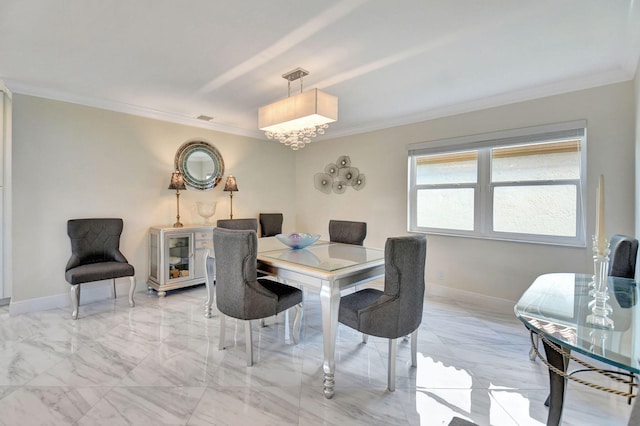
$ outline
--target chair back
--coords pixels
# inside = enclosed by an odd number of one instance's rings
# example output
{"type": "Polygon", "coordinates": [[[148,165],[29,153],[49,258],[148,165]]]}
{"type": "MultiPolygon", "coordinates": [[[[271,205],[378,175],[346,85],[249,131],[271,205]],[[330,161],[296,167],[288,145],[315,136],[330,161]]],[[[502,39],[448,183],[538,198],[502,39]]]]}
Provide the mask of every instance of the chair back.
{"type": "Polygon", "coordinates": [[[255,281],[257,277],[256,267],[257,251],[257,238],[256,233],[250,230],[235,230],[218,227],[213,230],[213,238],[215,250],[216,290],[216,301],[218,309],[224,314],[236,318],[245,319],[245,292],[248,281],[255,281]]]}
{"type": "Polygon", "coordinates": [[[258,229],[258,223],[256,219],[252,218],[248,218],[244,219],[223,219],[217,220],[217,227],[226,229],[245,230],[252,230],[257,233],[258,229]]]}
{"type": "Polygon", "coordinates": [[[215,252],[216,286],[216,301],[219,311],[228,316],[244,320],[263,318],[277,314],[278,300],[277,295],[267,290],[258,283],[256,267],[257,257],[257,234],[252,230],[236,230],[220,228],[214,228],[213,237],[215,252]]]}
{"type": "Polygon", "coordinates": [[[384,291],[385,297],[397,298],[398,319],[396,325],[397,329],[395,333],[398,337],[409,334],[419,326],[422,319],[425,284],[424,278],[425,274],[426,248],[427,244],[425,235],[388,238],[385,245],[385,286],[384,291]]]}
{"type": "Polygon", "coordinates": [[[362,246],[367,233],[367,226],[366,222],[360,222],[336,220],[330,220],[329,225],[329,231],[330,241],[334,242],[358,245],[362,246]]]}
{"type": "Polygon", "coordinates": [[[635,278],[636,263],[638,248],[638,240],[634,238],[618,234],[614,234],[610,240],[610,259],[608,276],[612,276],[628,278],[635,278]]]}
{"type": "Polygon", "coordinates": [[[127,263],[127,259],[119,250],[120,237],[123,229],[123,220],[120,218],[92,218],[88,219],[76,219],[68,220],[67,225],[67,233],[71,241],[71,250],[72,254],[66,265],[65,272],[78,266],[83,265],[104,262],[120,262],[127,263]]]}
{"type": "Polygon", "coordinates": [[[361,331],[367,334],[388,338],[396,338],[408,335],[418,328],[422,319],[423,305],[425,286],[424,278],[426,251],[426,238],[423,234],[419,236],[395,237],[387,239],[385,246],[385,275],[384,294],[372,305],[360,314],[361,331]]]}
{"type": "Polygon", "coordinates": [[[261,236],[264,237],[274,236],[278,234],[282,233],[283,215],[282,213],[259,213],[259,219],[261,231],[261,236]]]}

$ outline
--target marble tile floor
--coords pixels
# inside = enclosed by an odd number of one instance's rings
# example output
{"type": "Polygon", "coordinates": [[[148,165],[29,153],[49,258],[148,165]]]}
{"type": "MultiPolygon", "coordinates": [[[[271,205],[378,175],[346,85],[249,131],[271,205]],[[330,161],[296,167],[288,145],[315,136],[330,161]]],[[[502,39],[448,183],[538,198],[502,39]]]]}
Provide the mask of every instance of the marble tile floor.
{"type": "MultiPolygon", "coordinates": [[[[217,316],[211,319],[203,318],[204,286],[170,292],[165,299],[146,293],[136,293],[137,307],[129,309],[126,296],[80,306],[79,320],[70,320],[70,311],[59,309],[10,317],[7,306],[0,307],[0,425],[418,425],[447,425],[455,415],[482,425],[543,425],[546,420],[547,370],[540,361],[532,362],[528,359],[529,335],[511,312],[498,313],[443,298],[427,297],[418,342],[418,368],[410,368],[410,342],[399,341],[396,392],[386,391],[387,341],[370,336],[368,344],[362,344],[360,334],[339,324],[336,353],[336,395],[328,401],[322,395],[322,348],[319,294],[306,290],[301,342],[295,346],[285,340],[285,315],[268,319],[266,328],[254,323],[254,367],[246,367],[243,325],[233,320],[227,321],[227,350],[218,351],[219,322],[217,316]]],[[[625,399],[570,382],[565,404],[564,425],[626,425],[630,410],[625,399]]]]}

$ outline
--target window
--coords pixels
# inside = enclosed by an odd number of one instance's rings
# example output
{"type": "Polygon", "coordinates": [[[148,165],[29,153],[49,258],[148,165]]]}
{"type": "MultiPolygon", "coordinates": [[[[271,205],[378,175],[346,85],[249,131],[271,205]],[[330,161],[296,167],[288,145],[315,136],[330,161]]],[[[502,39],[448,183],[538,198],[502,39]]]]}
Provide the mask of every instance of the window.
{"type": "Polygon", "coordinates": [[[581,246],[585,246],[585,236],[583,212],[586,149],[585,122],[580,121],[445,140],[409,145],[409,231],[423,232],[581,246]]]}

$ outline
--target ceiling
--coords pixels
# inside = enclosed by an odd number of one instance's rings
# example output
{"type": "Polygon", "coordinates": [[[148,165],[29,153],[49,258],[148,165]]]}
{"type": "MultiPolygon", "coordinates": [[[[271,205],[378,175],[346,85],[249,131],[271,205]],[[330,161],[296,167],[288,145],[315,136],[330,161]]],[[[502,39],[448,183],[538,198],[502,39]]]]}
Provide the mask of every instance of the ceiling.
{"type": "MultiPolygon", "coordinates": [[[[89,0],[1,0],[0,5],[0,78],[12,91],[205,127],[235,134],[264,138],[257,128],[257,108],[287,96],[287,82],[280,75],[301,66],[311,73],[304,80],[304,89],[317,88],[339,97],[339,117],[323,138],[342,136],[632,79],[640,57],[640,0],[541,0],[535,1],[501,0],[325,0],[321,1],[247,0],[233,2],[225,0],[123,0],[111,1],[89,0]],[[215,117],[209,122],[195,119],[200,115],[215,117]]],[[[295,82],[291,95],[300,91],[295,82]]]]}

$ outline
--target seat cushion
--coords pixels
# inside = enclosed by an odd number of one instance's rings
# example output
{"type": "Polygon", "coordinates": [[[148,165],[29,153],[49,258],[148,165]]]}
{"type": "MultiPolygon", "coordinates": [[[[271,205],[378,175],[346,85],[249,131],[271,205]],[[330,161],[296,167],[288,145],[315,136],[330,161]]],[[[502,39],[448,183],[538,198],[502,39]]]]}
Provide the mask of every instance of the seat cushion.
{"type": "Polygon", "coordinates": [[[98,262],[100,263],[95,263],[78,266],[70,269],[66,271],[65,276],[66,280],[73,285],[89,282],[132,276],[135,274],[134,267],[128,263],[116,262],[98,262]]]}
{"type": "Polygon", "coordinates": [[[281,312],[303,302],[303,294],[301,290],[297,288],[284,284],[267,279],[258,279],[258,283],[266,289],[277,296],[277,312],[281,312]]]}
{"type": "Polygon", "coordinates": [[[358,312],[377,301],[384,293],[378,289],[367,288],[353,293],[349,295],[345,296],[340,299],[339,318],[339,322],[359,331],[358,312]]]}

